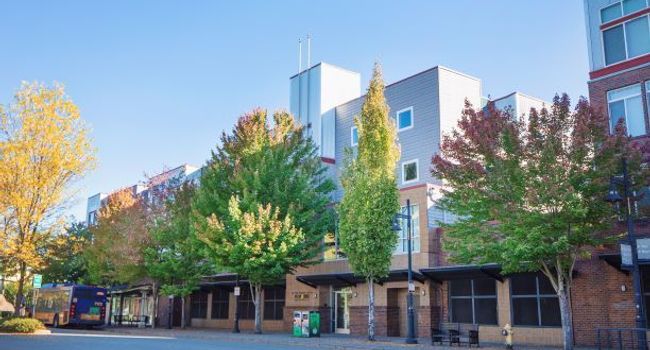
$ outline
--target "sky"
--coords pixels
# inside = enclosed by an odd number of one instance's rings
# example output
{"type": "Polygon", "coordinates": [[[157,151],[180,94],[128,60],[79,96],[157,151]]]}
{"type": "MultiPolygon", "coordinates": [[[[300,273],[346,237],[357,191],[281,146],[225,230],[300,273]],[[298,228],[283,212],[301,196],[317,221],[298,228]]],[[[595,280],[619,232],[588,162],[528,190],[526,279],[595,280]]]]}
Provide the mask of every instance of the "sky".
{"type": "Polygon", "coordinates": [[[516,90],[550,101],[556,92],[566,92],[575,99],[587,94],[588,58],[582,0],[525,0],[327,1],[234,1],[23,1],[0,2],[0,104],[9,104],[22,81],[57,82],[65,84],[67,93],[80,108],[82,117],[90,127],[98,161],[96,169],[74,185],[76,198],[66,213],[83,221],[87,197],[98,192],[106,192],[141,181],[144,176],[186,163],[202,166],[218,143],[221,132],[230,130],[238,117],[253,108],[289,109],[289,77],[298,71],[298,39],[310,34],[312,38],[311,63],[323,61],[361,73],[364,90],[375,61],[382,63],[386,84],[437,65],[443,65],[480,78],[483,83],[483,94],[496,98],[516,90]]]}

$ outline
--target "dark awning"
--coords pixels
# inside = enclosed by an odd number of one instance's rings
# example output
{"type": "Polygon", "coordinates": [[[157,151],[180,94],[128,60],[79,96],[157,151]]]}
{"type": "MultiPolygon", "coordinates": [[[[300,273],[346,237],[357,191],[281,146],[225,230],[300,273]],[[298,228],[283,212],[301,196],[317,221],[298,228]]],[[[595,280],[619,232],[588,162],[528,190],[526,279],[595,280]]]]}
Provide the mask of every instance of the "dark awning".
{"type": "MultiPolygon", "coordinates": [[[[360,283],[365,283],[365,278],[357,276],[354,273],[346,272],[344,273],[314,274],[315,275],[302,275],[296,277],[298,281],[315,288],[322,285],[343,286],[354,286],[360,283]]],[[[405,268],[401,270],[396,270],[390,271],[388,277],[379,280],[378,283],[382,284],[386,282],[407,281],[408,277],[408,272],[405,268]]],[[[413,271],[413,279],[420,282],[424,282],[425,280],[424,276],[419,272],[413,271]]]]}
{"type": "Polygon", "coordinates": [[[599,259],[604,261],[609,265],[626,274],[629,274],[629,269],[626,267],[622,265],[622,259],[620,254],[618,253],[606,253],[602,254],[599,254],[598,257],[599,259]]]}
{"type": "Polygon", "coordinates": [[[425,276],[436,282],[441,283],[446,280],[482,278],[492,278],[503,282],[503,277],[501,274],[501,266],[497,264],[471,265],[457,265],[443,266],[421,269],[420,272],[425,276]]]}
{"type": "MultiPolygon", "coordinates": [[[[199,284],[200,288],[204,291],[208,291],[212,289],[219,288],[231,289],[238,285],[241,286],[248,286],[249,281],[241,276],[238,281],[238,275],[234,273],[222,273],[218,274],[209,276],[205,276],[199,284]]],[[[281,279],[274,285],[283,285],[286,283],[285,279],[281,279]]]]}

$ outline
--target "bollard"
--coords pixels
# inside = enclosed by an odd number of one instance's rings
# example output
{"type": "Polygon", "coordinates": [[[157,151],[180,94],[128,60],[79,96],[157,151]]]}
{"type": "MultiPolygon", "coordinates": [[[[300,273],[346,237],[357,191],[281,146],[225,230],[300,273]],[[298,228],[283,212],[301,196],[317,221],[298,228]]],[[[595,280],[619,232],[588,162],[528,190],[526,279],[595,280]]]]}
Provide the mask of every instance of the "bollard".
{"type": "Polygon", "coordinates": [[[506,324],[502,330],[502,334],[505,338],[505,343],[506,349],[510,349],[509,350],[513,349],[513,333],[514,333],[510,324],[506,324]]]}

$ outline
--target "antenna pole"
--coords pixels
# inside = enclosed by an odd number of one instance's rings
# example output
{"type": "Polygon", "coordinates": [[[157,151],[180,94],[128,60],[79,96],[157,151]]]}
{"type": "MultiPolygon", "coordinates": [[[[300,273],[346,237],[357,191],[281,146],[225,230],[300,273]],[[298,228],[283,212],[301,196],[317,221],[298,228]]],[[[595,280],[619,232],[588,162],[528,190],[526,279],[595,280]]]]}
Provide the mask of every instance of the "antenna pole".
{"type": "Polygon", "coordinates": [[[310,62],[311,56],[311,36],[309,33],[307,36],[307,66],[308,68],[311,67],[311,60],[310,62]]]}
{"type": "Polygon", "coordinates": [[[299,46],[299,67],[298,72],[299,74],[302,70],[302,39],[300,39],[298,40],[299,46]]]}

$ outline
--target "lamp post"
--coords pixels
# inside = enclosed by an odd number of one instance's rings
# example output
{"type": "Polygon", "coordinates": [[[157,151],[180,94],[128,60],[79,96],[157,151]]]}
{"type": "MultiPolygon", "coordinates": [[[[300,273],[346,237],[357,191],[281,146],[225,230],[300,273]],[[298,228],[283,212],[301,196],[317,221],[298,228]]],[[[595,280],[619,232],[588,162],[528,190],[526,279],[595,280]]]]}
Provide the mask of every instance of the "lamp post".
{"type": "Polygon", "coordinates": [[[239,291],[239,276],[237,273],[236,278],[236,284],[234,292],[235,296],[235,313],[234,318],[233,333],[240,333],[239,322],[239,305],[238,301],[240,292],[239,291]]]}
{"type": "MultiPolygon", "coordinates": [[[[405,219],[407,222],[407,254],[408,258],[407,277],[408,282],[407,305],[407,331],[406,344],[418,344],[417,340],[415,337],[415,329],[414,300],[413,301],[415,289],[413,280],[412,267],[412,227],[411,223],[412,221],[410,201],[408,198],[406,204],[407,213],[405,214],[399,213],[395,215],[395,219],[405,219]]],[[[401,230],[401,225],[395,224],[392,229],[396,231],[401,230]]]]}
{"type": "Polygon", "coordinates": [[[647,349],[646,334],[646,322],[645,309],[643,301],[641,278],[640,268],[638,261],[637,241],[634,232],[634,214],[631,201],[634,199],[631,193],[631,184],[628,173],[627,159],[623,156],[622,163],[623,172],[622,179],[620,176],[611,178],[610,188],[605,200],[611,203],[617,203],[625,201],[626,205],[627,241],[631,250],[631,259],[633,276],[634,298],[636,313],[636,328],[645,330],[639,332],[639,341],[640,349],[647,349]],[[624,189],[624,196],[621,196],[616,189],[616,185],[622,185],[624,189]]]}

